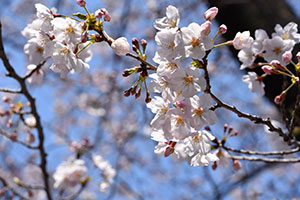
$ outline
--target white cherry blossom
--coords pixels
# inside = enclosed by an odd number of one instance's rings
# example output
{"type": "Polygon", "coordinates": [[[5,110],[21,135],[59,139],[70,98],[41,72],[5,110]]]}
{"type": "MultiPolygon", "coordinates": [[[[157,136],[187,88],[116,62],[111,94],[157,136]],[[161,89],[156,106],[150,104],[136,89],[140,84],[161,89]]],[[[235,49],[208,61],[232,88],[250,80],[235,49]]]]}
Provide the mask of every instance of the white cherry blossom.
{"type": "Polygon", "coordinates": [[[258,81],[258,77],[256,73],[254,72],[248,72],[248,75],[244,75],[242,78],[242,80],[243,82],[248,83],[248,87],[252,92],[256,92],[261,93],[259,94],[263,96],[265,92],[264,91],[264,86],[265,86],[263,82],[259,80],[258,81]]]}
{"type": "Polygon", "coordinates": [[[213,48],[212,40],[204,33],[207,33],[202,31],[204,31],[204,27],[202,27],[198,24],[194,22],[190,24],[189,23],[188,27],[184,27],[181,29],[182,33],[182,40],[184,44],[185,52],[185,56],[188,57],[197,58],[201,59],[205,56],[205,52],[213,48]]]}
{"type": "Polygon", "coordinates": [[[219,160],[217,156],[215,154],[211,153],[211,148],[210,141],[214,139],[215,137],[211,134],[206,131],[200,131],[198,132],[192,133],[189,137],[185,139],[186,144],[185,149],[186,153],[192,158],[190,162],[191,167],[192,166],[206,166],[211,162],[217,161],[219,160]]]}
{"type": "Polygon", "coordinates": [[[190,115],[189,119],[190,123],[191,126],[196,130],[200,130],[203,126],[204,125],[212,125],[216,123],[217,119],[217,117],[214,111],[209,110],[209,109],[212,105],[210,96],[207,94],[202,94],[199,96],[195,95],[187,100],[187,108],[191,108],[189,110],[185,109],[190,115]]]}
{"type": "Polygon", "coordinates": [[[68,160],[63,162],[57,167],[55,172],[53,175],[54,181],[55,179],[54,188],[58,188],[59,187],[64,188],[73,187],[80,183],[80,181],[85,179],[86,177],[86,173],[87,169],[83,160],[78,159],[74,160],[75,159],[70,159],[68,160]]]}
{"type": "Polygon", "coordinates": [[[250,31],[245,31],[243,32],[238,32],[235,37],[233,41],[232,42],[235,49],[239,50],[245,48],[246,48],[252,45],[253,39],[250,35],[250,31]]]}
{"type": "Polygon", "coordinates": [[[271,39],[266,39],[264,42],[264,48],[266,52],[264,54],[264,59],[269,62],[273,60],[279,60],[280,62],[280,63],[284,64],[282,57],[283,53],[287,51],[291,51],[293,49],[294,45],[295,44],[293,40],[284,40],[279,36],[275,36],[271,39]]]}
{"type": "Polygon", "coordinates": [[[157,19],[154,23],[154,27],[158,30],[162,30],[168,28],[174,28],[178,27],[178,26],[180,19],[179,13],[177,8],[171,5],[169,5],[166,9],[166,16],[162,18],[157,19]]]}
{"type": "Polygon", "coordinates": [[[191,97],[197,94],[197,92],[203,91],[205,86],[205,80],[201,75],[199,71],[200,70],[190,66],[184,69],[180,69],[175,72],[172,76],[171,80],[170,81],[170,87],[173,91],[180,92],[181,92],[182,96],[187,97],[185,98],[191,97]]]}
{"type": "Polygon", "coordinates": [[[274,29],[275,29],[275,33],[272,34],[272,37],[279,36],[283,39],[285,40],[289,39],[294,41],[295,43],[299,43],[300,41],[300,34],[298,32],[298,26],[297,24],[293,22],[289,22],[283,29],[282,26],[278,24],[277,23],[274,29]]]}

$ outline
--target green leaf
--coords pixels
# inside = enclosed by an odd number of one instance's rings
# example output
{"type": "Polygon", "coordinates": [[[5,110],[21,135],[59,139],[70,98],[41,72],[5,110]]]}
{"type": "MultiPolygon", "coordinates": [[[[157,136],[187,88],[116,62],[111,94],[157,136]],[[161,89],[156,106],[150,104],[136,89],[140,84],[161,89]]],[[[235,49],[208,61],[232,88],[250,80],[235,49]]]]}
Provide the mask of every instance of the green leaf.
{"type": "Polygon", "coordinates": [[[72,16],[78,17],[80,19],[85,20],[86,19],[86,15],[82,13],[73,13],[72,16]]]}

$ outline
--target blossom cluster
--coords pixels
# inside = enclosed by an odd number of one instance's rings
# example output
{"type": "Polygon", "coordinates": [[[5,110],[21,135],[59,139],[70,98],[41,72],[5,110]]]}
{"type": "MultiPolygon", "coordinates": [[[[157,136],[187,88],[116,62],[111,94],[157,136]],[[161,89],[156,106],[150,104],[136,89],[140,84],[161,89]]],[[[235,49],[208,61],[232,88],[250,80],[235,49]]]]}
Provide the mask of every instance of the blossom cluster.
{"type": "MultiPolygon", "coordinates": [[[[35,6],[37,11],[36,14],[36,19],[26,26],[22,33],[28,40],[27,43],[24,47],[24,51],[28,56],[28,71],[32,71],[34,69],[42,62],[50,58],[52,59],[53,63],[50,68],[52,71],[60,73],[61,77],[65,78],[70,71],[72,73],[77,72],[81,72],[90,66],[86,63],[91,59],[92,55],[91,50],[79,51],[89,43],[82,39],[85,33],[84,25],[79,23],[75,20],[70,18],[63,18],[60,14],[56,14],[54,9],[48,9],[44,4],[37,3],[35,6]]],[[[40,83],[44,73],[41,68],[35,72],[35,74],[30,78],[39,81],[40,83]]]]}
{"type": "Polygon", "coordinates": [[[210,163],[218,160],[217,156],[211,152],[211,147],[210,142],[216,138],[210,133],[201,129],[206,125],[212,125],[216,123],[217,119],[215,112],[210,110],[212,103],[209,95],[204,93],[199,96],[199,93],[204,91],[206,86],[205,79],[201,74],[198,66],[191,64],[185,68],[182,63],[188,58],[196,60],[204,58],[207,52],[213,48],[213,42],[209,35],[211,27],[211,21],[217,13],[217,8],[212,8],[207,11],[204,16],[206,21],[200,25],[194,22],[185,27],[179,28],[180,17],[177,8],[171,5],[166,8],[166,16],[155,21],[154,26],[158,31],[155,37],[158,48],[153,59],[158,65],[157,72],[148,76],[153,79],[149,85],[150,90],[156,93],[160,93],[162,96],[156,96],[147,105],[155,115],[151,123],[153,131],[151,135],[153,140],[159,142],[155,148],[155,153],[166,156],[172,155],[172,158],[177,161],[187,161],[193,166],[206,166],[210,163]]]}
{"type": "MultiPolygon", "coordinates": [[[[235,49],[240,50],[238,54],[238,58],[242,63],[240,69],[242,70],[246,68],[254,68],[258,65],[253,64],[257,57],[261,57],[271,65],[262,67],[263,71],[269,75],[278,73],[276,69],[278,65],[279,66],[288,65],[292,57],[292,51],[295,45],[300,42],[300,35],[298,32],[298,26],[295,22],[290,22],[284,27],[278,24],[274,28],[275,31],[270,39],[268,35],[264,30],[260,29],[255,31],[255,39],[251,37],[249,31],[239,32],[236,36],[232,42],[235,49]]],[[[255,72],[250,72],[243,77],[243,81],[249,83],[249,89],[253,92],[258,92],[262,95],[264,95],[264,85],[262,81],[262,77],[258,77],[255,72]]]]}

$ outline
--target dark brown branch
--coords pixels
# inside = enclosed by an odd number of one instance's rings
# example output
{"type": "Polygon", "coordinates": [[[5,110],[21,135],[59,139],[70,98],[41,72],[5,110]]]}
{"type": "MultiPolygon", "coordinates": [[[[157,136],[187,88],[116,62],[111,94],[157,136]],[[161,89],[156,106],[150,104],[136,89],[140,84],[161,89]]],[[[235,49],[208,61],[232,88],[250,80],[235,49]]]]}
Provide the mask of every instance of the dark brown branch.
{"type": "Polygon", "coordinates": [[[289,145],[294,144],[297,146],[300,146],[300,143],[295,140],[292,140],[288,135],[283,132],[281,128],[277,128],[272,124],[270,119],[269,118],[265,119],[255,115],[253,115],[239,111],[235,106],[232,106],[222,102],[219,98],[214,95],[211,91],[210,79],[207,67],[208,62],[207,57],[209,55],[210,51],[208,51],[203,59],[203,63],[204,77],[206,81],[206,88],[204,92],[210,94],[211,97],[216,101],[217,105],[213,106],[210,110],[214,110],[220,107],[222,107],[234,113],[238,116],[242,118],[246,118],[255,123],[267,125],[270,131],[278,132],[277,133],[284,139],[285,143],[286,141],[289,145]]]}
{"type": "Polygon", "coordinates": [[[16,80],[19,84],[21,88],[21,92],[27,99],[30,103],[31,111],[32,115],[35,117],[36,121],[36,128],[38,133],[39,143],[38,147],[39,149],[41,161],[40,166],[43,176],[44,183],[45,187],[45,190],[48,200],[52,200],[52,198],[50,190],[49,179],[49,175],[46,168],[47,162],[47,158],[46,160],[47,155],[44,148],[44,135],[43,128],[41,122],[40,115],[38,114],[35,102],[35,98],[30,94],[28,90],[24,79],[20,76],[19,76],[11,65],[5,53],[2,38],[2,25],[0,21],[0,57],[8,73],[7,76],[11,77],[16,80]]]}
{"type": "Polygon", "coordinates": [[[46,60],[45,60],[41,62],[36,66],[36,68],[31,71],[26,75],[22,78],[25,80],[30,77],[37,71],[45,64],[46,60]]]}
{"type": "Polygon", "coordinates": [[[21,93],[21,90],[16,90],[5,88],[0,88],[0,92],[11,93],[21,93]]]}

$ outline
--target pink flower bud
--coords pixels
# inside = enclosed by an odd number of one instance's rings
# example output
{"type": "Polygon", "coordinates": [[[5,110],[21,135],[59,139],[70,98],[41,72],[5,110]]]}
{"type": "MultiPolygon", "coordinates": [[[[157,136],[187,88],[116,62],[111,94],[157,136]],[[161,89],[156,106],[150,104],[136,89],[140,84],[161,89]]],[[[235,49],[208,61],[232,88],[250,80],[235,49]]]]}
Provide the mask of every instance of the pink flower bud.
{"type": "Polygon", "coordinates": [[[276,96],[274,100],[274,101],[276,104],[280,104],[282,102],[285,95],[285,93],[281,93],[281,94],[276,96]]]}
{"type": "Polygon", "coordinates": [[[262,69],[265,73],[269,75],[273,74],[277,74],[278,72],[278,71],[274,69],[270,66],[268,65],[264,65],[262,68],[262,69]]]}
{"type": "Polygon", "coordinates": [[[184,102],[177,101],[176,104],[178,107],[183,109],[185,106],[184,102]]]}
{"type": "Polygon", "coordinates": [[[218,12],[218,8],[217,7],[213,7],[209,9],[204,13],[204,17],[206,20],[210,20],[209,21],[214,19],[218,12]]]}
{"type": "Polygon", "coordinates": [[[233,162],[233,166],[234,170],[238,171],[239,170],[242,168],[242,165],[240,161],[234,159],[233,162]]]}
{"type": "Polygon", "coordinates": [[[201,35],[209,35],[209,34],[211,31],[211,22],[209,21],[207,21],[202,24],[201,25],[201,35]]]}
{"type": "Polygon", "coordinates": [[[116,40],[112,42],[111,47],[117,55],[122,56],[127,55],[125,54],[129,53],[130,49],[130,45],[125,37],[121,37],[116,40]]]}
{"type": "Polygon", "coordinates": [[[296,56],[300,61],[300,53],[299,51],[296,55],[296,56]]]}
{"type": "Polygon", "coordinates": [[[8,103],[9,103],[11,99],[9,97],[5,96],[3,96],[2,99],[3,102],[8,103]]]}
{"type": "Polygon", "coordinates": [[[77,0],[77,4],[82,7],[84,7],[86,5],[86,1],[84,0],[77,0]]]}
{"type": "Polygon", "coordinates": [[[102,10],[103,9],[98,9],[95,13],[95,17],[99,19],[101,19],[104,14],[102,10]]]}
{"type": "Polygon", "coordinates": [[[277,60],[273,60],[269,63],[272,65],[277,68],[281,69],[285,69],[285,66],[284,66],[279,63],[281,62],[277,60]]]}
{"type": "Polygon", "coordinates": [[[212,167],[213,170],[216,170],[217,166],[218,166],[216,161],[214,161],[211,167],[212,167]]]}
{"type": "Polygon", "coordinates": [[[220,32],[223,34],[225,34],[227,31],[227,26],[225,24],[222,24],[221,26],[220,24],[219,31],[220,32]]]}
{"type": "Polygon", "coordinates": [[[27,144],[31,144],[35,142],[35,136],[30,132],[28,132],[26,136],[25,140],[27,144]]]}
{"type": "Polygon", "coordinates": [[[10,136],[10,139],[15,142],[16,140],[17,142],[17,132],[14,131],[10,136]]]}
{"type": "Polygon", "coordinates": [[[285,54],[282,55],[282,58],[285,63],[289,63],[292,58],[292,54],[291,51],[287,51],[283,53],[285,54]]]}

